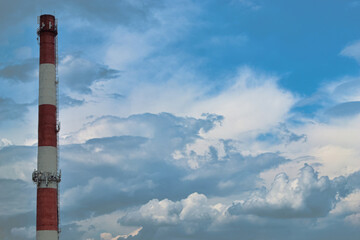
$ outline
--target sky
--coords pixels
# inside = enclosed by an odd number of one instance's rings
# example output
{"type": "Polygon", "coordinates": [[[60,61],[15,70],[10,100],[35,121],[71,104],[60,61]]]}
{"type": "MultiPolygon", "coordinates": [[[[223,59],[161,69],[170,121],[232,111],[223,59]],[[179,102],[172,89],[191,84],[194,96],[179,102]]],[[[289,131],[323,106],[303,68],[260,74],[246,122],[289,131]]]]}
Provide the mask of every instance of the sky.
{"type": "Polygon", "coordinates": [[[32,184],[31,175],[36,166],[37,153],[38,75],[39,49],[36,32],[38,16],[46,13],[55,15],[58,20],[58,61],[60,101],[60,167],[62,174],[60,189],[60,239],[101,240],[143,239],[150,240],[218,239],[269,240],[335,239],[356,240],[360,233],[360,50],[360,0],[305,0],[299,1],[277,0],[120,0],[76,0],[52,1],[0,0],[0,240],[26,240],[36,238],[36,185],[32,184]]]}

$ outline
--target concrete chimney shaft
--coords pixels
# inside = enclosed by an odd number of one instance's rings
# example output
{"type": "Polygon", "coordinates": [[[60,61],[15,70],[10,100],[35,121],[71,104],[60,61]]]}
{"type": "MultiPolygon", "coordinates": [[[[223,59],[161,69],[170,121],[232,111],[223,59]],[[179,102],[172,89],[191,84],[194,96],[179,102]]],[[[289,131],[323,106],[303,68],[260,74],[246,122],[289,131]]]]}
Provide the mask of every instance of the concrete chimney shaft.
{"type": "Polygon", "coordinates": [[[39,27],[37,32],[40,39],[39,93],[38,138],[38,159],[37,170],[34,171],[32,176],[33,180],[37,185],[37,198],[36,235],[36,240],[59,240],[59,214],[58,185],[61,179],[61,175],[58,171],[58,147],[57,139],[59,127],[58,128],[57,103],[57,70],[56,66],[57,62],[57,23],[53,15],[41,15],[39,21],[39,27]]]}

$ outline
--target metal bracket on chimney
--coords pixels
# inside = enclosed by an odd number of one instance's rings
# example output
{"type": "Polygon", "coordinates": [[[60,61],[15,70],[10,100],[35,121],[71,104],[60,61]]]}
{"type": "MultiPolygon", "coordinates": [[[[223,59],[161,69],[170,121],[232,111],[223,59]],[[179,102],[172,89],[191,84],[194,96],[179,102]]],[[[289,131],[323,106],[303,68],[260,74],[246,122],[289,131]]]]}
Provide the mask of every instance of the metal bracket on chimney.
{"type": "Polygon", "coordinates": [[[50,182],[54,182],[59,183],[61,180],[61,170],[59,173],[53,172],[43,172],[35,170],[34,171],[32,175],[32,179],[34,183],[37,183],[37,185],[40,185],[41,182],[45,182],[45,183],[47,187],[50,182]]]}

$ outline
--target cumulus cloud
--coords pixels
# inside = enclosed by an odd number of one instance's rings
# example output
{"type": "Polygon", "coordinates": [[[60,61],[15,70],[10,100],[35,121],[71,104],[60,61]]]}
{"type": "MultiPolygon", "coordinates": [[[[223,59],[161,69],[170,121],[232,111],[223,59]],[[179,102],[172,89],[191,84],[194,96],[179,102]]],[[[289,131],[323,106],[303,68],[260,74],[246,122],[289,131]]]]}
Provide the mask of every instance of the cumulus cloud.
{"type": "Polygon", "coordinates": [[[113,237],[111,233],[102,233],[100,234],[101,240],[118,240],[131,238],[137,236],[142,229],[142,227],[139,228],[128,234],[122,235],[118,235],[114,237],[113,237]]]}
{"type": "Polygon", "coordinates": [[[360,222],[358,221],[359,219],[360,211],[360,207],[358,203],[360,199],[360,196],[359,185],[358,188],[353,192],[341,200],[336,206],[329,214],[332,219],[340,218],[344,218],[345,222],[346,222],[352,225],[358,226],[360,222]]]}
{"type": "MultiPolygon", "coordinates": [[[[294,238],[301,231],[294,225],[301,224],[308,227],[307,231],[320,236],[326,235],[320,226],[325,223],[316,222],[317,217],[321,219],[335,209],[336,204],[345,199],[353,190],[348,181],[351,177],[347,178],[341,176],[331,180],[326,176],[319,177],[317,172],[309,165],[305,165],[300,171],[299,177],[290,180],[285,173],[279,174],[275,179],[270,189],[253,190],[244,195],[240,200],[236,200],[231,204],[223,201],[226,199],[210,198],[205,195],[195,192],[180,200],[158,199],[153,199],[137,208],[129,209],[125,215],[119,218],[118,223],[125,225],[142,227],[137,239],[165,239],[169,236],[177,236],[181,239],[195,238],[200,239],[216,239],[216,236],[222,236],[226,239],[232,239],[238,230],[243,233],[244,239],[251,239],[256,236],[260,238],[259,227],[265,230],[272,240],[279,232],[270,230],[271,228],[288,227],[292,229],[294,238]]],[[[357,224],[357,216],[353,214],[348,216],[348,221],[352,221],[351,224],[357,224]]],[[[353,232],[351,225],[343,226],[353,232]]],[[[333,224],[329,222],[325,224],[333,224]]]]}
{"type": "Polygon", "coordinates": [[[228,182],[233,178],[243,177],[256,174],[265,169],[271,168],[287,161],[288,160],[275,153],[265,153],[252,156],[242,155],[235,141],[203,138],[201,135],[218,126],[222,118],[216,115],[204,115],[201,119],[176,117],[170,114],[164,113],[160,114],[147,114],[133,115],[127,118],[108,116],[97,119],[86,125],[83,129],[63,141],[77,143],[63,148],[62,158],[79,163],[85,161],[88,165],[95,166],[106,165],[129,170],[138,170],[142,164],[160,162],[190,170],[196,170],[187,177],[188,180],[212,176],[217,179],[222,177],[218,169],[227,169],[228,182]],[[246,170],[251,170],[250,174],[243,175],[246,170]]]}
{"type": "Polygon", "coordinates": [[[176,202],[166,199],[160,201],[157,199],[153,199],[146,204],[140,207],[139,211],[130,212],[119,220],[119,223],[127,225],[135,225],[158,226],[156,227],[165,226],[173,226],[182,225],[187,234],[192,234],[198,231],[204,230],[209,227],[212,222],[223,214],[224,214],[224,208],[219,205],[210,205],[206,196],[195,192],[191,194],[186,198],[176,202]]]}
{"type": "Polygon", "coordinates": [[[263,189],[262,191],[256,192],[248,199],[243,202],[236,203],[228,210],[232,214],[254,214],[260,216],[266,216],[278,218],[324,217],[332,210],[340,199],[350,193],[351,189],[347,189],[345,177],[339,177],[332,180],[325,176],[319,177],[317,172],[309,165],[305,165],[300,171],[300,175],[297,179],[290,180],[285,173],[278,174],[275,178],[269,190],[263,189]]]}
{"type": "Polygon", "coordinates": [[[358,163],[359,153],[358,147],[359,137],[354,130],[358,128],[359,124],[359,116],[355,116],[350,118],[341,118],[340,122],[338,117],[327,123],[315,122],[304,125],[300,130],[307,135],[307,142],[300,145],[296,144],[291,148],[291,152],[295,153],[295,156],[312,156],[313,162],[314,163],[322,164],[319,167],[319,171],[323,174],[332,177],[340,175],[348,175],[359,170],[360,168],[358,163]]]}
{"type": "Polygon", "coordinates": [[[287,118],[287,114],[297,99],[290,93],[278,87],[277,83],[278,77],[259,73],[248,67],[239,69],[237,76],[232,80],[233,84],[216,96],[205,99],[197,103],[193,108],[194,112],[209,112],[218,114],[224,117],[223,125],[208,133],[209,137],[222,138],[229,138],[236,139],[245,132],[268,128],[276,125],[287,118]]]}
{"type": "MultiPolygon", "coordinates": [[[[62,185],[67,189],[63,194],[67,200],[63,202],[63,210],[74,217],[87,216],[94,213],[99,214],[115,210],[119,206],[130,206],[144,201],[156,195],[161,196],[168,194],[172,196],[182,196],[188,187],[193,188],[198,187],[190,181],[183,182],[181,178],[186,175],[187,168],[179,167],[172,157],[172,153],[177,149],[182,149],[186,144],[194,141],[199,138],[199,131],[209,131],[219,119],[215,116],[207,116],[203,119],[177,117],[166,113],[160,114],[149,114],[133,115],[128,118],[104,117],[94,121],[84,129],[84,133],[91,134],[92,130],[95,135],[101,133],[101,138],[93,138],[83,143],[69,144],[61,147],[61,165],[63,169],[63,180],[62,185]],[[108,195],[109,202],[100,208],[95,207],[100,193],[108,195]],[[74,175],[78,176],[76,183],[68,180],[74,175]],[[163,189],[174,189],[168,192],[163,189]]],[[[210,184],[207,189],[211,189],[210,184]]]]}
{"type": "Polygon", "coordinates": [[[299,166],[303,164],[302,159],[312,164],[318,164],[318,170],[324,175],[331,177],[342,175],[346,176],[359,170],[358,157],[359,159],[359,145],[358,134],[353,130],[359,128],[359,112],[358,105],[360,93],[359,77],[344,77],[336,81],[323,85],[306,105],[305,114],[296,114],[296,104],[291,113],[295,113],[290,120],[285,121],[289,130],[300,136],[306,136],[306,141],[294,141],[287,145],[279,144],[282,133],[276,133],[273,129],[258,136],[256,143],[249,146],[250,149],[254,148],[271,151],[280,151],[283,156],[296,160],[275,170],[271,178],[273,178],[276,171],[292,171],[290,169],[296,170],[299,166]],[[271,141],[276,144],[271,146],[271,141]]]}
{"type": "MultiPolygon", "coordinates": [[[[231,239],[240,234],[245,239],[276,239],[289,238],[288,232],[293,233],[292,239],[323,239],[330,233],[321,233],[317,218],[328,216],[358,182],[357,174],[333,179],[321,177],[309,166],[303,168],[299,177],[293,179],[287,171],[290,165],[306,154],[323,175],[339,176],[339,172],[349,175],[358,169],[358,134],[353,130],[358,128],[358,119],[341,124],[332,122],[328,124],[316,123],[298,128],[287,122],[297,97],[279,86],[278,77],[249,67],[240,67],[234,76],[214,79],[218,84],[213,84],[197,70],[203,66],[201,60],[186,55],[186,51],[175,50],[195,23],[197,27],[205,23],[191,17],[204,10],[192,1],[174,1],[86,1],[46,2],[56,7],[64,36],[80,32],[98,31],[96,40],[78,38],[73,41],[93,42],[105,41],[104,45],[87,52],[95,59],[105,56],[97,62],[70,52],[62,58],[59,68],[65,94],[60,97],[62,109],[61,115],[63,126],[60,149],[63,180],[61,187],[62,238],[67,239],[198,239],[231,239]],[[262,182],[261,173],[270,170],[277,174],[281,166],[288,173],[278,175],[270,188],[255,190],[262,182]],[[287,230],[279,233],[278,228],[287,230]]],[[[25,149],[19,146],[11,146],[8,140],[0,140],[0,163],[1,187],[10,196],[15,196],[15,192],[30,193],[26,196],[19,194],[25,202],[8,203],[9,199],[0,196],[0,225],[7,229],[0,231],[0,239],[25,239],[31,236],[34,214],[34,197],[30,192],[30,174],[35,165],[36,147],[25,149]],[[6,212],[7,207],[19,206],[31,206],[20,208],[20,212],[6,212]]],[[[334,97],[328,107],[331,117],[340,114],[356,117],[359,94],[358,79],[349,78],[330,86],[325,93],[334,97]]],[[[33,17],[37,5],[15,0],[0,10],[0,25],[7,29],[9,21],[14,21],[13,30],[22,19],[13,16],[33,17]],[[27,6],[28,10],[22,13],[15,6],[27,6]]],[[[19,72],[25,65],[14,65],[1,68],[2,78],[25,83],[31,71],[19,72]]],[[[356,238],[356,231],[345,224],[358,224],[358,211],[349,208],[346,215],[337,215],[339,221],[346,219],[340,226],[350,235],[347,239],[356,238]]],[[[0,102],[0,114],[5,120],[20,116],[14,109],[24,110],[24,106],[19,106],[12,100],[3,98],[0,102]]],[[[247,43],[246,33],[235,35],[216,35],[209,43],[219,46],[225,42],[233,45],[247,43]]],[[[229,1],[254,10],[260,6],[255,1],[229,1]]],[[[341,54],[357,58],[356,51],[345,51],[341,54]]],[[[331,236],[339,238],[335,231],[331,236]]],[[[327,222],[327,226],[337,226],[327,222]]]]}
{"type": "Polygon", "coordinates": [[[265,169],[271,169],[289,160],[276,153],[265,153],[257,155],[242,155],[233,141],[218,140],[210,141],[201,137],[199,133],[205,133],[215,127],[221,122],[222,118],[216,115],[205,115],[201,118],[179,117],[166,113],[159,114],[144,114],[134,115],[124,118],[108,116],[97,119],[86,125],[81,131],[73,134],[67,145],[61,146],[61,162],[63,178],[62,186],[65,190],[62,194],[66,200],[62,200],[62,209],[66,216],[78,219],[94,215],[98,216],[115,210],[120,207],[128,207],[143,203],[155,197],[167,197],[171,199],[177,199],[200,189],[206,194],[215,194],[223,196],[241,192],[252,187],[259,181],[258,174],[265,169]],[[98,202],[105,194],[107,199],[100,200],[104,203],[103,207],[98,207],[98,202]],[[78,176],[76,181],[70,181],[74,176],[78,176]]]}
{"type": "MultiPolygon", "coordinates": [[[[146,112],[154,113],[167,112],[182,116],[189,116],[200,118],[202,114],[207,113],[219,115],[223,117],[222,124],[201,136],[205,138],[226,139],[239,139],[246,133],[253,132],[255,135],[279,124],[287,119],[289,111],[296,99],[291,93],[283,90],[276,84],[277,78],[264,74],[259,74],[250,68],[242,68],[235,77],[224,80],[227,83],[225,87],[214,94],[209,94],[214,86],[201,86],[201,83],[196,81],[196,75],[184,75],[180,72],[172,75],[170,80],[151,83],[140,83],[138,82],[134,85],[120,81],[114,79],[104,82],[100,92],[94,90],[94,95],[99,94],[99,98],[92,98],[79,109],[81,113],[76,118],[81,122],[85,122],[87,116],[94,113],[95,107],[98,111],[96,117],[103,115],[114,114],[114,109],[118,110],[118,114],[124,116],[146,112]],[[114,89],[121,89],[121,95],[126,89],[126,93],[122,99],[108,100],[100,98],[102,91],[113,93],[114,89]],[[183,78],[195,80],[191,82],[182,82],[183,78]]],[[[64,126],[73,126],[73,116],[69,117],[65,116],[65,123],[70,122],[64,126]]],[[[124,73],[127,78],[134,78],[128,73],[124,73]]]]}

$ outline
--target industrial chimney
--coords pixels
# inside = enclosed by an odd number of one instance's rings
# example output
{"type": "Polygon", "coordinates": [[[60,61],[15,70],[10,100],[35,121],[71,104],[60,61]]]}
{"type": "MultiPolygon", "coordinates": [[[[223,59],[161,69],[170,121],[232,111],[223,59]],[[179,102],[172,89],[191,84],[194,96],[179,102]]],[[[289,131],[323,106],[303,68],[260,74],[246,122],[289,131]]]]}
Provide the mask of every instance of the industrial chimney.
{"type": "Polygon", "coordinates": [[[59,240],[59,203],[58,186],[61,179],[61,172],[58,172],[58,134],[59,130],[58,113],[57,86],[58,82],[57,75],[57,22],[54,16],[45,14],[40,16],[38,20],[39,27],[37,33],[40,41],[39,92],[38,127],[38,147],[37,170],[33,171],[32,178],[37,185],[37,202],[36,225],[36,240],[59,240]]]}

